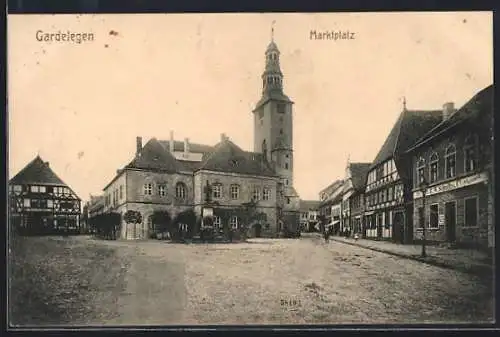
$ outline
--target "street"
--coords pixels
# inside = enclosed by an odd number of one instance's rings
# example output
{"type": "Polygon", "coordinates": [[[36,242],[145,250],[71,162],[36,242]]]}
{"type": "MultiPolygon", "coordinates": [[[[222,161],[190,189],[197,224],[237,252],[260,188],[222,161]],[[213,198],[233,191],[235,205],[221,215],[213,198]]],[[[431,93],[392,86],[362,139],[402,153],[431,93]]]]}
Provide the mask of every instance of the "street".
{"type": "Polygon", "coordinates": [[[157,325],[164,324],[263,324],[442,323],[491,322],[493,318],[493,299],[492,282],[464,273],[444,269],[333,241],[328,243],[316,236],[297,239],[252,239],[249,243],[227,244],[173,244],[156,240],[134,242],[95,240],[87,237],[69,238],[20,238],[12,273],[11,322],[18,325],[35,324],[157,325]],[[75,299],[62,301],[62,293],[75,299]],[[28,273],[36,267],[36,274],[28,273]],[[40,282],[46,282],[40,286],[33,286],[40,282]],[[38,290],[44,294],[32,294],[38,290]]]}

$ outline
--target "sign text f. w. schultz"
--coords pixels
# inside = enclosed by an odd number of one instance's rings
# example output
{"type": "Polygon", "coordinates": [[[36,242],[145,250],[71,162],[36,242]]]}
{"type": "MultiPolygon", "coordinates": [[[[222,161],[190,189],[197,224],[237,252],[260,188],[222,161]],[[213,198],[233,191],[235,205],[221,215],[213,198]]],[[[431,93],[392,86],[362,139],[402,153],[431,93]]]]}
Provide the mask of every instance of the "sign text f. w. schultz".
{"type": "MultiPolygon", "coordinates": [[[[486,172],[482,172],[474,175],[469,176],[459,179],[448,182],[434,186],[429,186],[426,192],[426,196],[428,196],[453,190],[480,183],[483,182],[487,182],[488,178],[486,172]]],[[[422,191],[415,191],[412,198],[417,199],[422,197],[422,191]]]]}

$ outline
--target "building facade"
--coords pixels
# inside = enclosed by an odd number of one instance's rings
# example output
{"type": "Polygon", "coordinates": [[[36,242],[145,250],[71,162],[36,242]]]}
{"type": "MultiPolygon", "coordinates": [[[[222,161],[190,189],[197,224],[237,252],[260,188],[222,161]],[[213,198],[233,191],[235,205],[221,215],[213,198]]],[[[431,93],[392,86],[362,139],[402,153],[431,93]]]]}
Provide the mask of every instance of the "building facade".
{"type": "Polygon", "coordinates": [[[370,167],[371,163],[348,163],[346,170],[346,174],[342,199],[342,229],[346,229],[352,236],[356,233],[362,233],[362,229],[364,226],[364,190],[367,173],[370,167]]]}
{"type": "Polygon", "coordinates": [[[493,246],[494,228],[493,215],[494,211],[493,200],[493,153],[492,149],[493,129],[493,85],[482,90],[461,108],[456,113],[450,104],[446,107],[443,121],[417,142],[408,153],[412,155],[414,212],[414,239],[421,240],[423,233],[422,225],[426,225],[426,240],[484,248],[493,246]],[[422,197],[425,192],[425,205],[422,197]]]}
{"type": "Polygon", "coordinates": [[[266,59],[265,71],[262,76],[263,82],[262,96],[253,111],[254,125],[254,151],[245,151],[231,141],[225,134],[221,134],[220,142],[214,146],[191,143],[188,139],[176,142],[172,131],[169,140],[151,139],[143,146],[141,137],[137,137],[135,158],[121,169],[104,189],[104,212],[115,212],[123,215],[129,211],[138,212],[143,220],[139,223],[126,223],[122,219],[120,237],[126,239],[137,239],[148,238],[156,229],[154,214],[161,212],[168,214],[168,218],[175,219],[185,212],[193,211],[200,219],[205,209],[211,209],[214,226],[221,228],[229,226],[235,230],[243,225],[251,227],[249,235],[260,236],[275,236],[283,232],[299,233],[299,198],[294,188],[293,177],[293,125],[292,102],[283,92],[283,76],[279,63],[280,53],[275,42],[271,41],[265,53],[266,59]],[[258,220],[250,224],[246,223],[241,214],[249,204],[254,205],[258,220]]]}
{"type": "MultiPolygon", "coordinates": [[[[335,181],[327,187],[320,191],[319,195],[320,199],[319,212],[320,216],[323,220],[323,225],[334,228],[334,232],[339,233],[340,231],[341,213],[342,195],[344,187],[344,180],[340,179],[335,181]]],[[[325,228],[321,228],[322,232],[325,228]]]]}
{"type": "Polygon", "coordinates": [[[313,200],[300,200],[300,225],[301,231],[308,232],[313,232],[319,230],[319,201],[313,200]]]}
{"type": "Polygon", "coordinates": [[[9,217],[11,229],[22,234],[31,235],[38,235],[64,233],[80,233],[81,200],[74,191],[57,176],[50,167],[48,162],[44,161],[38,156],[33,160],[9,181],[9,217]]]}
{"type": "Polygon", "coordinates": [[[413,239],[413,221],[411,159],[405,153],[417,140],[441,121],[442,110],[424,111],[408,110],[405,106],[369,169],[367,176],[365,192],[365,229],[363,235],[367,238],[389,240],[400,243],[410,243],[413,239]]]}

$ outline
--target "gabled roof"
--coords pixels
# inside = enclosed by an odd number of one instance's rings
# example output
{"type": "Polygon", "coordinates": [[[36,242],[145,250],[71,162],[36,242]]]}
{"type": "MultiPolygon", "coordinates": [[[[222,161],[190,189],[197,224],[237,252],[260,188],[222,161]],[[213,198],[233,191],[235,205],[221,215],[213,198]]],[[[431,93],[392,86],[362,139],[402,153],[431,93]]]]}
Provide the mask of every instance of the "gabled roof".
{"type": "Polygon", "coordinates": [[[53,171],[49,166],[49,162],[44,162],[38,154],[33,160],[29,163],[9,181],[9,184],[35,184],[48,185],[67,186],[53,171]]]}
{"type": "Polygon", "coordinates": [[[226,172],[255,175],[276,176],[276,174],[267,162],[263,158],[261,153],[249,152],[243,150],[226,137],[214,147],[214,151],[204,159],[198,170],[204,170],[226,172]]]}
{"type": "Polygon", "coordinates": [[[165,150],[165,149],[156,138],[151,138],[145,145],[140,152],[125,168],[131,168],[148,169],[164,171],[169,172],[177,172],[178,170],[177,160],[170,152],[165,150]]]}
{"type": "Polygon", "coordinates": [[[338,179],[340,180],[337,180],[332,183],[325,188],[320,191],[320,193],[327,192],[325,191],[331,190],[333,191],[335,189],[344,182],[342,179],[338,179]]]}
{"type": "Polygon", "coordinates": [[[416,143],[409,151],[419,147],[426,143],[436,135],[464,122],[470,120],[475,119],[484,113],[492,113],[493,105],[493,96],[494,94],[493,85],[490,85],[479,92],[466,103],[457,111],[448,118],[437,125],[420,138],[416,143]]]}
{"type": "Polygon", "coordinates": [[[332,188],[332,191],[326,200],[322,201],[319,206],[329,205],[337,202],[342,199],[342,194],[345,180],[337,180],[327,188],[332,188]]]}
{"type": "Polygon", "coordinates": [[[300,200],[300,211],[305,212],[311,210],[316,210],[319,208],[320,202],[321,201],[313,200],[300,200]]]}
{"type": "Polygon", "coordinates": [[[364,187],[366,180],[371,164],[372,163],[350,163],[351,179],[353,186],[354,190],[358,191],[364,188],[364,187]]]}
{"type": "Polygon", "coordinates": [[[405,110],[400,115],[374,160],[370,168],[374,168],[383,162],[406,151],[408,149],[422,136],[436,125],[442,120],[442,110],[405,110]]]}

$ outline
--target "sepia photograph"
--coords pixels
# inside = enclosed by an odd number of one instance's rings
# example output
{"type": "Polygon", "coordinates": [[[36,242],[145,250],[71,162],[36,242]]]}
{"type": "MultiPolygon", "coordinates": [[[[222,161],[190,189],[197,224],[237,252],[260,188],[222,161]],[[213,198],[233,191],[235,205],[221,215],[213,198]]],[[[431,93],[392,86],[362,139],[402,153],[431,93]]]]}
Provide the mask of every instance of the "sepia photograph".
{"type": "Polygon", "coordinates": [[[9,14],[7,18],[8,239],[7,321],[10,329],[80,327],[255,326],[413,324],[490,324],[495,322],[495,231],[493,145],[493,12],[458,12],[103,14],[9,14]]]}

